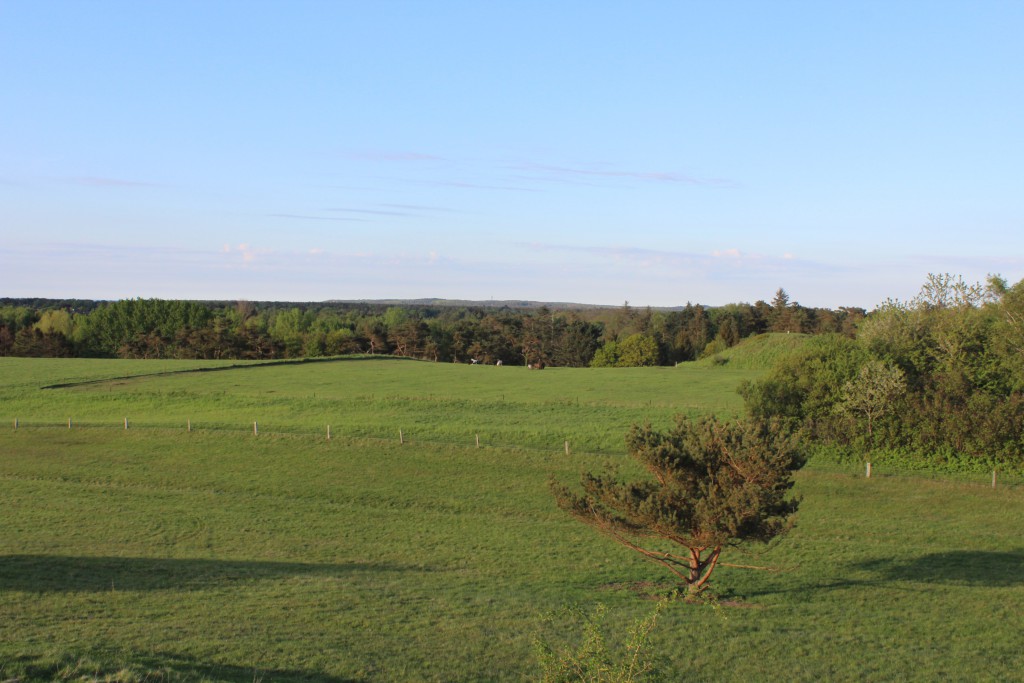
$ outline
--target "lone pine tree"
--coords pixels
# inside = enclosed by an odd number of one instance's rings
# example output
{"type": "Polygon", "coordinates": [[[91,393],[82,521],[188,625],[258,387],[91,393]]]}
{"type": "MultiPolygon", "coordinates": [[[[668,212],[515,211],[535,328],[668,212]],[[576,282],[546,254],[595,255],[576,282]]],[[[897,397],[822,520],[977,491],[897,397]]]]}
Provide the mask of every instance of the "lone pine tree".
{"type": "Polygon", "coordinates": [[[698,420],[680,419],[674,429],[662,434],[648,425],[633,427],[627,438],[630,453],[652,476],[641,481],[625,481],[612,471],[601,474],[584,473],[581,479],[582,495],[553,480],[552,489],[559,508],[676,574],[691,597],[706,588],[723,548],[749,541],[767,542],[790,529],[799,501],[789,495],[793,484],[792,473],[804,463],[793,436],[780,422],[751,420],[726,423],[710,417],[698,420]]]}

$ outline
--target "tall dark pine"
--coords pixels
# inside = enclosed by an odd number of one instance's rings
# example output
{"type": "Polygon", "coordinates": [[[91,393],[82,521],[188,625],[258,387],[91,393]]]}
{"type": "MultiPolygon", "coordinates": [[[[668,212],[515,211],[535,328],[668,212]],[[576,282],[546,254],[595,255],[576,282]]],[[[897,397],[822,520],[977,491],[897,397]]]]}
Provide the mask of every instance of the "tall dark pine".
{"type": "Polygon", "coordinates": [[[777,332],[800,332],[801,328],[798,320],[795,320],[795,315],[799,310],[799,305],[795,303],[791,304],[789,296],[783,288],[779,288],[776,293],[772,301],[771,322],[771,330],[777,332]]]}
{"type": "Polygon", "coordinates": [[[668,569],[679,578],[691,597],[705,588],[724,548],[748,541],[767,542],[788,530],[799,502],[789,495],[793,484],[792,473],[804,463],[793,437],[776,422],[752,421],[725,423],[709,417],[695,421],[682,418],[669,433],[654,432],[649,425],[633,427],[627,439],[630,453],[651,475],[640,481],[623,481],[613,473],[597,475],[586,473],[581,477],[582,495],[554,481],[551,486],[559,506],[576,518],[668,569]]]}
{"type": "Polygon", "coordinates": [[[772,307],[777,313],[787,308],[789,304],[789,296],[784,289],[780,287],[777,291],[772,302],[772,307]]]}

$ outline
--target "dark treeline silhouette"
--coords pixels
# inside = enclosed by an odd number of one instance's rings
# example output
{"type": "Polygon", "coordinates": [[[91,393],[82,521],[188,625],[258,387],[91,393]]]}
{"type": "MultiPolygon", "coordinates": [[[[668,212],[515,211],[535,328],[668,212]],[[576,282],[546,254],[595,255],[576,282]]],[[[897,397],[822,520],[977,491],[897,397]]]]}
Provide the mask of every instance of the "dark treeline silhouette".
{"type": "Polygon", "coordinates": [[[588,307],[569,308],[420,305],[415,304],[234,302],[133,299],[110,302],[40,299],[0,299],[0,355],[31,357],[168,358],[195,359],[267,359],[328,356],[348,354],[387,354],[444,362],[469,362],[563,366],[620,366],[667,365],[713,355],[754,334],[773,331],[854,335],[856,325],[865,315],[864,309],[844,308],[836,310],[802,307],[780,289],[771,303],[733,304],[715,308],[691,304],[675,309],[588,307]]]}

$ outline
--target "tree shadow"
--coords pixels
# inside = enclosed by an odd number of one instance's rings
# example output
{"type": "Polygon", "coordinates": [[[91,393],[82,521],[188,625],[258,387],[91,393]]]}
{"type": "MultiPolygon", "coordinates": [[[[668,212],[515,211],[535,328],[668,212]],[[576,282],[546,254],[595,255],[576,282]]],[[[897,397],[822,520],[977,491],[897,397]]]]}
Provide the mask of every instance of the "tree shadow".
{"type": "Polygon", "coordinates": [[[739,598],[746,599],[774,595],[785,595],[789,594],[804,595],[809,595],[815,592],[841,590],[869,586],[877,586],[882,584],[882,580],[866,580],[850,578],[836,578],[836,580],[811,583],[809,582],[786,586],[764,586],[750,590],[737,591],[731,588],[725,590],[718,596],[720,600],[739,598]]]}
{"type": "Polygon", "coordinates": [[[326,564],[254,561],[238,561],[125,557],[78,557],[43,555],[0,555],[0,591],[13,590],[29,592],[101,592],[120,591],[200,590],[210,586],[295,576],[317,576],[338,577],[367,572],[426,571],[422,568],[385,563],[350,563],[326,564]]]}
{"type": "Polygon", "coordinates": [[[379,361],[383,360],[394,361],[425,362],[417,359],[407,357],[378,354],[305,358],[288,360],[276,359],[261,361],[255,361],[239,364],[234,363],[227,365],[203,368],[203,367],[164,371],[116,377],[109,377],[53,384],[41,386],[40,390],[53,390],[147,378],[185,374],[194,374],[257,369],[270,367],[327,363],[347,363],[359,361],[379,361]]]}
{"type": "Polygon", "coordinates": [[[932,553],[909,559],[876,559],[853,564],[855,569],[872,573],[882,580],[940,584],[1006,587],[1024,585],[1024,551],[976,551],[960,550],[937,553],[932,553]]]}
{"type": "Polygon", "coordinates": [[[81,675],[81,680],[141,680],[157,683],[198,680],[249,683],[256,681],[269,681],[289,683],[317,682],[322,683],[359,683],[366,679],[334,676],[315,671],[208,663],[183,654],[167,652],[135,653],[127,655],[123,652],[90,651],[81,657],[68,653],[55,660],[40,661],[31,655],[16,656],[7,662],[5,673],[15,673],[17,677],[12,680],[68,680],[69,673],[81,675]]]}
{"type": "Polygon", "coordinates": [[[152,680],[153,672],[171,672],[170,680],[194,680],[227,681],[241,683],[252,683],[256,681],[268,681],[290,683],[310,682],[331,683],[357,683],[366,679],[333,676],[316,671],[272,668],[268,669],[257,666],[243,666],[235,664],[217,664],[205,662],[177,653],[158,652],[148,655],[143,655],[136,658],[137,665],[147,669],[147,680],[152,680]]]}
{"type": "Polygon", "coordinates": [[[1012,587],[1024,585],[1024,551],[975,551],[961,550],[926,554],[911,559],[879,558],[845,564],[839,568],[835,579],[784,587],[769,587],[747,593],[748,597],[790,593],[801,594],[864,587],[915,590],[910,584],[924,584],[995,587],[1012,587]]]}

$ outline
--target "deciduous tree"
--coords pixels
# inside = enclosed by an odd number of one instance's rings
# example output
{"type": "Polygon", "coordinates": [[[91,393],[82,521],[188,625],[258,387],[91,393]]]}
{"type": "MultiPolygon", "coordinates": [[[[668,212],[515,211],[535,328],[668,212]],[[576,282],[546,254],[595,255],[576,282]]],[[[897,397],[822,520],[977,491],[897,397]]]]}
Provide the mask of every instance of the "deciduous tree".
{"type": "Polygon", "coordinates": [[[869,439],[873,438],[873,424],[876,419],[894,408],[894,402],[906,392],[906,380],[903,371],[894,365],[878,360],[871,360],[862,366],[857,376],[843,385],[842,397],[838,405],[840,411],[864,417],[869,439]]]}

